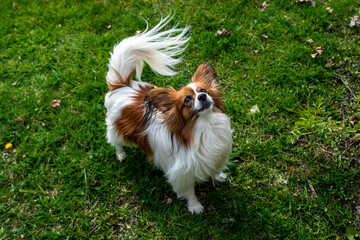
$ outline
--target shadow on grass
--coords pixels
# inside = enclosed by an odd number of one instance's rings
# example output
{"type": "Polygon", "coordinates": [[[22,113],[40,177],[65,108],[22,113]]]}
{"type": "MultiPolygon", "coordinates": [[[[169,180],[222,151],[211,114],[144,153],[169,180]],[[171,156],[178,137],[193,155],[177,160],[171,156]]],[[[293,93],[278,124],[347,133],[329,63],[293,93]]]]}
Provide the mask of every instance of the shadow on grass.
{"type": "MultiPolygon", "coordinates": [[[[119,162],[114,158],[116,164],[123,172],[123,176],[122,180],[114,179],[115,184],[125,185],[131,195],[124,201],[116,201],[119,205],[124,204],[133,209],[139,218],[137,222],[144,230],[143,233],[147,236],[145,232],[163,231],[159,236],[166,237],[171,237],[175,234],[179,234],[183,237],[190,237],[194,236],[210,238],[225,237],[228,239],[240,238],[262,238],[261,231],[266,231],[265,227],[270,217],[266,210],[257,207],[251,193],[238,184],[234,187],[229,180],[223,183],[209,181],[196,186],[196,194],[200,202],[205,206],[205,212],[199,215],[191,215],[187,210],[186,201],[178,199],[160,170],[156,169],[154,165],[145,159],[145,154],[138,150],[131,148],[126,148],[127,157],[123,162],[119,162]],[[183,233],[187,229],[189,233],[183,233]]],[[[227,174],[232,175],[231,169],[227,174]]]]}

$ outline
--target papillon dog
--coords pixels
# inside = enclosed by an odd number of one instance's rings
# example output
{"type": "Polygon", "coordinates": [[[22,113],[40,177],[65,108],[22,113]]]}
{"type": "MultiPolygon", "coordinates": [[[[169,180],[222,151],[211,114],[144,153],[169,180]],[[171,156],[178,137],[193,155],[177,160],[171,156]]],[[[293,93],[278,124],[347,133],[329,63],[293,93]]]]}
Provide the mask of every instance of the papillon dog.
{"type": "Polygon", "coordinates": [[[191,213],[203,213],[203,207],[196,197],[194,188],[195,184],[211,179],[222,182],[227,178],[223,172],[226,168],[232,145],[232,134],[229,117],[224,114],[224,102],[215,71],[208,65],[203,64],[199,66],[191,79],[191,83],[177,91],[173,87],[163,88],[157,87],[141,81],[141,76],[145,61],[155,73],[167,76],[175,75],[174,67],[181,61],[177,56],[183,52],[189,39],[187,35],[189,27],[181,28],[173,27],[164,31],[165,26],[170,22],[171,17],[166,17],[151,30],[146,29],[143,33],[123,39],[119,44],[115,45],[110,59],[108,72],[106,78],[109,90],[105,97],[107,134],[107,140],[116,150],[116,156],[121,161],[125,158],[124,145],[136,145],[145,151],[147,158],[151,159],[157,167],[165,173],[166,178],[179,198],[186,198],[188,209],[191,213]],[[137,81],[132,79],[135,72],[137,81]]]}

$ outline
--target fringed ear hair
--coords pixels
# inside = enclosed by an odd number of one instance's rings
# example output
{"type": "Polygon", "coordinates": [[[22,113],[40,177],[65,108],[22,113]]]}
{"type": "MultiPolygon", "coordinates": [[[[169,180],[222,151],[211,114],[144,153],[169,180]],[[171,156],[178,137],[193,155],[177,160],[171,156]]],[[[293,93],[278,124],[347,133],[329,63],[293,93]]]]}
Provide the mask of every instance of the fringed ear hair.
{"type": "Polygon", "coordinates": [[[197,82],[202,82],[206,84],[211,87],[216,83],[217,76],[215,70],[210,66],[206,64],[201,64],[197,69],[195,73],[192,78],[192,82],[196,83],[197,82]]]}
{"type": "Polygon", "coordinates": [[[152,105],[151,106],[161,111],[162,112],[166,112],[170,110],[173,106],[176,99],[174,97],[174,93],[176,93],[176,90],[172,88],[156,88],[151,90],[147,98],[148,102],[152,105]]]}

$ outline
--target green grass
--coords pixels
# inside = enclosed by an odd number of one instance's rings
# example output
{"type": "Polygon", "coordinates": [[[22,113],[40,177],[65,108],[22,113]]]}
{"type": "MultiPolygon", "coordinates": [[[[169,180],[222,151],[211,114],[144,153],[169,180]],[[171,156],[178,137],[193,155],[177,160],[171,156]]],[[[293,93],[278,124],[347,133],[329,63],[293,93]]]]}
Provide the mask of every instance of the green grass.
{"type": "Polygon", "coordinates": [[[268,6],[263,12],[255,1],[53,1],[0,1],[0,152],[0,239],[112,239],[125,238],[164,239],[168,238],[191,239],[325,239],[350,238],[359,233],[360,215],[356,209],[360,204],[360,63],[360,27],[348,28],[352,16],[360,14],[358,0],[318,1],[314,8],[310,4],[279,0],[267,1],[268,6]],[[200,215],[189,215],[185,201],[178,200],[160,171],[147,162],[143,152],[135,148],[127,148],[127,158],[122,164],[115,159],[115,150],[106,143],[104,96],[107,91],[105,80],[109,55],[113,46],[122,39],[146,28],[146,24],[139,16],[147,20],[151,27],[170,12],[175,13],[180,26],[191,25],[191,40],[183,61],[178,67],[179,74],[172,78],[155,75],[147,66],[142,79],[158,86],[173,86],[177,88],[189,82],[192,74],[200,63],[210,63],[217,70],[226,102],[226,112],[232,119],[234,144],[226,183],[205,183],[197,186],[197,194],[207,211],[200,215]],[[231,36],[216,36],[216,31],[223,29],[232,30],[231,36]],[[324,48],[323,54],[314,58],[310,57],[320,45],[324,48]],[[49,103],[57,98],[61,100],[60,107],[54,109],[49,103]],[[257,104],[259,113],[250,114],[250,109],[257,104]],[[4,148],[7,143],[14,145],[8,149],[4,148]],[[328,13],[327,7],[333,8],[333,13],[328,13]],[[311,38],[315,43],[306,43],[311,38]]]}

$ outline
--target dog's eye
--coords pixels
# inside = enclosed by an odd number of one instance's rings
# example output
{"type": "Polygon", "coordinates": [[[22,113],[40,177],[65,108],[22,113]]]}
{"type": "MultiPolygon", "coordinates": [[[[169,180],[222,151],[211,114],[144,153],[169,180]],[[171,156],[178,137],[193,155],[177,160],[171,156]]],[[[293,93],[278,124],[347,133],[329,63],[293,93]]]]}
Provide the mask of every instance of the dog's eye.
{"type": "Polygon", "coordinates": [[[200,92],[202,92],[206,93],[207,92],[206,89],[201,89],[200,92]]]}
{"type": "Polygon", "coordinates": [[[192,98],[189,96],[187,96],[184,100],[185,105],[186,104],[190,102],[192,98]]]}

